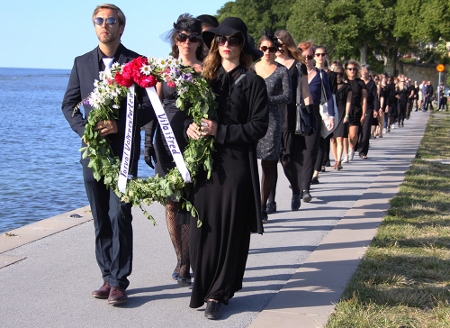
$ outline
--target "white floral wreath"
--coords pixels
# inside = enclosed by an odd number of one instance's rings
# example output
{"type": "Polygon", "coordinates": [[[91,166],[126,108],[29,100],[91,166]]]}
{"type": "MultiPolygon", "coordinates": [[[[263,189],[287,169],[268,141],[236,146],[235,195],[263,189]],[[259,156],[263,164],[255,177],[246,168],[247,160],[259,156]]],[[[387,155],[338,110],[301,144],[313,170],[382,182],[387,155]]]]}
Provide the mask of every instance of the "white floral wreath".
{"type": "MultiPolygon", "coordinates": [[[[191,203],[187,201],[185,191],[185,183],[178,169],[174,168],[163,177],[136,178],[128,181],[125,193],[121,193],[117,188],[120,164],[119,158],[113,154],[107,138],[101,137],[95,129],[97,122],[117,119],[121,100],[126,97],[130,87],[135,83],[144,88],[154,87],[157,82],[166,81],[168,85],[176,88],[178,95],[176,106],[181,110],[187,110],[187,116],[192,118],[195,123],[200,124],[202,118],[214,119],[216,115],[216,106],[215,97],[206,80],[199,75],[192,67],[181,66],[181,61],[170,56],[166,59],[139,57],[123,65],[114,62],[110,71],[100,72],[100,79],[94,83],[95,89],[84,102],[88,102],[93,108],[88,117],[83,138],[87,145],[79,150],[83,152],[83,158],[90,157],[89,167],[93,170],[94,177],[99,180],[103,177],[105,185],[113,188],[123,201],[131,203],[140,207],[148,218],[155,222],[154,218],[143,208],[141,204],[150,204],[156,201],[162,204],[166,203],[168,197],[175,197],[181,200],[182,206],[194,216],[198,214],[191,203]],[[190,104],[189,108],[185,109],[186,103],[190,104]]],[[[213,138],[209,136],[198,139],[190,139],[182,154],[193,183],[198,170],[205,169],[210,177],[212,166],[213,138]]],[[[199,218],[197,225],[202,226],[199,218]]],[[[81,103],[74,109],[78,110],[81,103]]]]}

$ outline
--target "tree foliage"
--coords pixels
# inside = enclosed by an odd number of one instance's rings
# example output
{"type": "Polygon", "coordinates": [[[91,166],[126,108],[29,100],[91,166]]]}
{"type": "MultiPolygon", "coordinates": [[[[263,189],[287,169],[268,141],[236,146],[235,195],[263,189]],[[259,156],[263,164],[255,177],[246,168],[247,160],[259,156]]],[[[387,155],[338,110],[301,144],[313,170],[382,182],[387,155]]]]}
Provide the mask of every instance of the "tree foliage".
{"type": "Polygon", "coordinates": [[[226,17],[233,16],[241,18],[247,25],[249,34],[253,36],[257,40],[261,36],[264,30],[269,30],[286,29],[286,22],[290,14],[290,6],[292,5],[292,1],[286,0],[237,0],[234,2],[227,2],[222,8],[218,10],[217,17],[220,22],[226,17]]]}
{"type": "Polygon", "coordinates": [[[248,26],[250,34],[257,39],[265,28],[273,30],[283,28],[291,32],[297,42],[311,40],[316,44],[326,45],[331,58],[360,58],[365,53],[370,54],[374,53],[389,58],[391,62],[395,62],[399,53],[417,52],[418,46],[427,42],[436,42],[441,39],[450,40],[450,0],[296,0],[237,0],[233,2],[227,2],[218,12],[219,21],[229,16],[237,16],[244,20],[248,26]]]}

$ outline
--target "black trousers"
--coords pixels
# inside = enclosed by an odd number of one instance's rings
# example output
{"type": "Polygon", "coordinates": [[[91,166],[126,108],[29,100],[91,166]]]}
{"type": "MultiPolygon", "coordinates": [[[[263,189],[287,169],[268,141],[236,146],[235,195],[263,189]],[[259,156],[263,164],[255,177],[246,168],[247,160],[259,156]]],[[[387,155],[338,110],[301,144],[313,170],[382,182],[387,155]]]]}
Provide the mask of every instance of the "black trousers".
{"type": "Polygon", "coordinates": [[[315,128],[314,133],[311,135],[304,137],[305,143],[301,153],[302,155],[302,177],[300,185],[301,192],[304,190],[309,191],[310,183],[314,172],[314,168],[317,158],[319,149],[320,131],[320,127],[319,123],[321,119],[318,105],[314,105],[314,115],[310,115],[314,120],[312,123],[315,128]]]}
{"type": "Polygon", "coordinates": [[[81,160],[86,192],[90,205],[94,221],[95,233],[95,253],[97,262],[101,270],[104,282],[109,282],[111,286],[118,286],[125,289],[129,286],[129,281],[127,277],[131,274],[132,266],[132,258],[133,242],[131,204],[121,202],[119,197],[115,194],[111,188],[107,188],[102,180],[98,181],[93,177],[92,170],[88,167],[89,159],[81,160]]]}
{"type": "Polygon", "coordinates": [[[361,157],[363,155],[367,156],[369,148],[371,132],[372,123],[373,115],[373,110],[371,109],[367,109],[367,116],[365,116],[364,122],[362,126],[359,127],[358,132],[358,139],[356,147],[356,149],[359,153],[361,157]]]}

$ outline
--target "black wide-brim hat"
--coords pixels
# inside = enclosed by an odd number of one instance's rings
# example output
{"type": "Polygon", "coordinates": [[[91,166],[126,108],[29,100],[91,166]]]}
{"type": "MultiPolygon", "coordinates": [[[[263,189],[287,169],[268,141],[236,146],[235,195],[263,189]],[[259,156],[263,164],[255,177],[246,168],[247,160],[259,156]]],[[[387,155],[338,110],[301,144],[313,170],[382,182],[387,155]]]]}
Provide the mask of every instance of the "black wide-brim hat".
{"type": "Polygon", "coordinates": [[[202,35],[202,39],[209,49],[210,48],[212,41],[216,35],[229,36],[240,34],[243,41],[242,53],[246,54],[251,55],[254,61],[262,57],[263,53],[252,46],[249,41],[249,37],[247,33],[247,26],[240,18],[236,17],[226,17],[219,25],[219,26],[203,32],[202,35]]]}

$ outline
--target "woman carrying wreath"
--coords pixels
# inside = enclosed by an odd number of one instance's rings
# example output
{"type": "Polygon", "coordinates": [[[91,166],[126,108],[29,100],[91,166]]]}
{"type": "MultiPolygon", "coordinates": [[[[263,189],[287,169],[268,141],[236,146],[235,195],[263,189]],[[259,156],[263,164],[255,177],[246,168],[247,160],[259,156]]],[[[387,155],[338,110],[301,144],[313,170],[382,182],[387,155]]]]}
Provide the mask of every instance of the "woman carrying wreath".
{"type": "Polygon", "coordinates": [[[218,108],[218,121],[203,119],[201,126],[187,121],[188,127],[186,133],[189,138],[213,137],[215,141],[215,151],[213,155],[213,170],[209,180],[206,172],[199,172],[190,195],[189,200],[197,210],[203,226],[195,228],[198,217],[192,217],[186,212],[180,210],[179,217],[187,216],[191,219],[190,242],[190,255],[194,278],[190,307],[197,308],[207,304],[204,314],[206,318],[214,320],[221,318],[221,304],[227,304],[237,290],[241,289],[248,254],[251,232],[264,233],[261,217],[261,204],[256,149],[257,141],[265,135],[268,124],[268,97],[264,80],[248,70],[253,61],[261,57],[261,53],[249,45],[246,25],[240,18],[228,17],[216,28],[203,32],[202,36],[203,40],[210,50],[204,62],[203,75],[209,82],[212,89],[217,96],[218,108]]]}
{"type": "MultiPolygon", "coordinates": [[[[201,72],[202,68],[202,61],[204,58],[203,47],[203,43],[201,39],[201,22],[188,14],[184,14],[179,16],[170,35],[170,40],[172,48],[172,57],[181,59],[182,65],[191,67],[197,72],[201,72]]],[[[191,285],[189,251],[189,234],[190,226],[188,221],[184,224],[177,223],[177,215],[179,207],[179,202],[175,199],[168,199],[165,204],[166,222],[170,237],[173,244],[177,260],[176,266],[172,274],[172,278],[182,285],[191,285]]],[[[184,134],[184,123],[186,119],[186,110],[182,111],[176,107],[176,101],[178,97],[176,88],[170,85],[166,82],[158,83],[156,87],[168,119],[174,132],[176,139],[182,153],[187,144],[186,138],[184,134]]],[[[156,163],[155,172],[160,176],[165,176],[175,165],[172,156],[159,124],[156,129],[155,139],[156,163]]],[[[153,132],[156,126],[146,126],[145,150],[144,157],[147,163],[151,166],[150,157],[153,147],[153,132]]]]}

